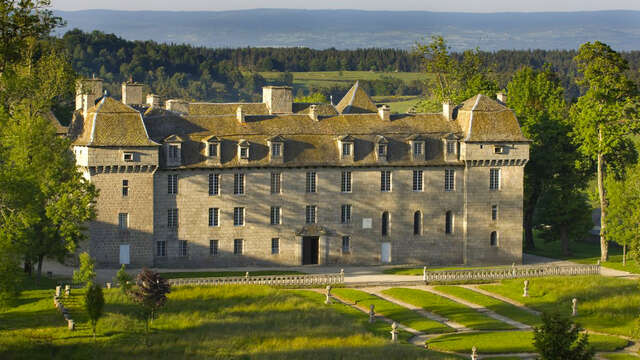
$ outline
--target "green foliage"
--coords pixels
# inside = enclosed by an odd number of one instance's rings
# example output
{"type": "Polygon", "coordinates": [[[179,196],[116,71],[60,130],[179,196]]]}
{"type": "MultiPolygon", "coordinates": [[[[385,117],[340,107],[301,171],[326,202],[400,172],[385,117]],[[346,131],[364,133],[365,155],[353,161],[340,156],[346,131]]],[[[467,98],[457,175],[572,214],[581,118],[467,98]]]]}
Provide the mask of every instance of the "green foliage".
{"type": "Polygon", "coordinates": [[[130,291],[131,287],[132,276],[127,273],[125,269],[125,264],[122,264],[121,267],[116,274],[116,280],[119,285],[121,292],[126,294],[130,291]]]}
{"type": "Polygon", "coordinates": [[[86,252],[82,252],[79,256],[80,265],[78,270],[74,270],[73,275],[73,281],[78,284],[82,283],[86,283],[93,282],[96,277],[95,266],[95,262],[93,258],[86,252]]]}
{"type": "Polygon", "coordinates": [[[617,179],[610,175],[606,184],[606,189],[609,199],[609,204],[605,219],[608,225],[605,234],[607,240],[616,242],[621,245],[626,244],[630,245],[631,250],[631,254],[638,262],[640,259],[640,244],[638,241],[638,227],[640,223],[640,165],[629,167],[623,179],[617,179]]]}
{"type": "Polygon", "coordinates": [[[85,291],[84,305],[91,324],[94,340],[96,335],[96,329],[98,321],[103,315],[103,311],[105,303],[103,292],[102,288],[97,284],[92,281],[87,283],[85,291]]]}
{"type": "Polygon", "coordinates": [[[580,334],[581,329],[579,325],[575,324],[566,316],[555,314],[544,313],[542,316],[543,323],[540,327],[534,328],[534,345],[542,360],[589,360],[593,358],[595,352],[589,345],[588,334],[580,334]]]}
{"type": "Polygon", "coordinates": [[[302,103],[327,103],[329,102],[327,98],[324,94],[317,92],[307,96],[299,97],[295,97],[295,102],[302,103]]]}
{"type": "Polygon", "coordinates": [[[431,94],[424,100],[416,106],[417,112],[440,112],[442,102],[450,101],[454,104],[458,104],[467,99],[481,93],[493,98],[499,88],[495,79],[491,78],[492,72],[483,64],[478,50],[468,50],[463,53],[460,60],[454,57],[442,36],[432,36],[430,44],[416,43],[415,53],[423,60],[424,69],[435,76],[429,81],[431,94]]]}
{"type": "Polygon", "coordinates": [[[596,171],[598,182],[598,193],[602,215],[601,224],[601,260],[606,261],[608,257],[606,236],[608,198],[604,186],[604,181],[607,177],[607,171],[620,177],[624,165],[621,160],[634,160],[635,152],[627,136],[638,131],[638,113],[635,107],[638,102],[636,85],[624,74],[628,69],[628,63],[622,56],[603,43],[597,42],[582,44],[575,60],[582,77],[577,83],[588,90],[571,108],[570,118],[574,127],[573,137],[580,151],[592,161],[597,162],[596,171]]]}

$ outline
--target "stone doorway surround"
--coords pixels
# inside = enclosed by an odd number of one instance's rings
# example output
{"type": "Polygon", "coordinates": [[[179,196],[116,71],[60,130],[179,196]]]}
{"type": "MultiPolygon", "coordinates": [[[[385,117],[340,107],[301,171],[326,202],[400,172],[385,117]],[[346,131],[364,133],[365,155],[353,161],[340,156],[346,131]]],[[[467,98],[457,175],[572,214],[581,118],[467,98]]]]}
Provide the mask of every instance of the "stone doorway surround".
{"type": "MultiPolygon", "coordinates": [[[[329,237],[331,233],[327,228],[317,224],[307,224],[295,233],[298,240],[300,257],[298,262],[302,265],[312,265],[305,262],[305,238],[308,239],[317,238],[317,260],[316,264],[323,265],[328,263],[329,247],[329,237]]],[[[306,240],[308,245],[310,240],[306,240]]]]}

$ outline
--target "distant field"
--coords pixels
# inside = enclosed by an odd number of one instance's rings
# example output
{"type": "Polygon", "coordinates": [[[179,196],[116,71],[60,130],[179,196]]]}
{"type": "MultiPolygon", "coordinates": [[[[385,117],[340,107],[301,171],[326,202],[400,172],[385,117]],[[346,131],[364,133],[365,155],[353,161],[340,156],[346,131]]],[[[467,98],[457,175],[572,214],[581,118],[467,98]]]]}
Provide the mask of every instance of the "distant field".
{"type": "MultiPolygon", "coordinates": [[[[384,77],[393,77],[408,82],[415,80],[425,80],[430,76],[424,73],[402,72],[384,72],[362,71],[321,71],[319,72],[292,72],[294,79],[294,85],[306,86],[312,84],[318,86],[330,86],[336,84],[352,83],[358,80],[375,80],[384,77]]],[[[282,76],[283,72],[259,72],[266,80],[276,80],[282,76]]]]}

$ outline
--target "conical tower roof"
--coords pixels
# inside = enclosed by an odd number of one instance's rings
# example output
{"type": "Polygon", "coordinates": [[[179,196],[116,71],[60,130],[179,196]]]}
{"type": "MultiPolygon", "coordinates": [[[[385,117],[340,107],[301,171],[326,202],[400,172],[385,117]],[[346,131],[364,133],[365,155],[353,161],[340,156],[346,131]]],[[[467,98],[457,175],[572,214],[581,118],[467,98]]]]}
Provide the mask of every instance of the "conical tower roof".
{"type": "Polygon", "coordinates": [[[338,104],[335,106],[339,113],[344,114],[369,113],[377,113],[377,107],[366,93],[359,85],[359,81],[357,81],[338,104]]]}

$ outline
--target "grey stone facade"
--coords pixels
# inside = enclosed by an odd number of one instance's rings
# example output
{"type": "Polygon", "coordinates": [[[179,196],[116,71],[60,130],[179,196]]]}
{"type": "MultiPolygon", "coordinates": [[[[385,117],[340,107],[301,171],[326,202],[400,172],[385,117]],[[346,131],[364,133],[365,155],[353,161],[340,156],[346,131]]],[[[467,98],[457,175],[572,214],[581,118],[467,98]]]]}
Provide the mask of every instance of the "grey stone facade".
{"type": "MultiPolygon", "coordinates": [[[[156,96],[152,106],[128,106],[109,98],[99,98],[91,110],[80,104],[70,131],[78,164],[99,190],[96,220],[89,224],[89,251],[101,266],[117,267],[123,261],[136,266],[181,267],[215,267],[253,265],[301,265],[311,256],[318,264],[352,264],[415,263],[433,265],[456,264],[480,265],[521,263],[522,256],[523,171],[529,155],[529,142],[521,134],[515,115],[502,104],[480,95],[458,106],[452,114],[447,105],[443,114],[421,114],[389,115],[387,111],[376,111],[369,98],[355,86],[340,106],[292,104],[291,90],[285,87],[265,88],[264,104],[210,104],[169,101],[166,109],[158,109],[156,96]],[[381,171],[391,171],[390,191],[381,191],[381,171]],[[343,171],[351,173],[351,192],[341,192],[343,171]],[[316,192],[307,192],[307,172],[316,172],[316,192]],[[271,193],[272,173],[281,173],[280,193],[271,193]],[[244,174],[243,194],[235,194],[234,174],[244,174]],[[306,224],[306,206],[316,206],[316,222],[306,224]],[[243,208],[243,224],[234,226],[234,208],[243,208]],[[217,194],[209,194],[212,173],[219,178],[217,194]],[[209,208],[218,209],[218,224],[210,227],[209,208]],[[279,207],[280,224],[271,225],[272,207],[279,207]],[[414,188],[414,171],[421,171],[422,185],[414,188]],[[446,172],[453,174],[452,188],[445,190],[446,172]],[[350,205],[350,219],[345,224],[342,205],[350,205]],[[414,154],[414,142],[422,142],[422,154],[414,154]],[[343,153],[343,142],[352,144],[351,153],[343,153]],[[281,143],[281,156],[274,152],[273,143],[281,143]],[[240,146],[248,146],[247,158],[242,158],[240,146]],[[212,255],[211,240],[217,241],[217,252],[212,255]],[[489,189],[492,170],[494,174],[495,189],[489,189]],[[388,225],[383,225],[383,213],[388,213],[388,225]],[[448,212],[451,232],[445,232],[448,212]],[[176,226],[171,226],[172,215],[177,215],[176,226]],[[238,244],[241,239],[242,253],[237,255],[238,244]],[[348,113],[349,109],[360,109],[359,113],[348,113]]],[[[96,93],[94,78],[91,91],[96,93]]]]}

